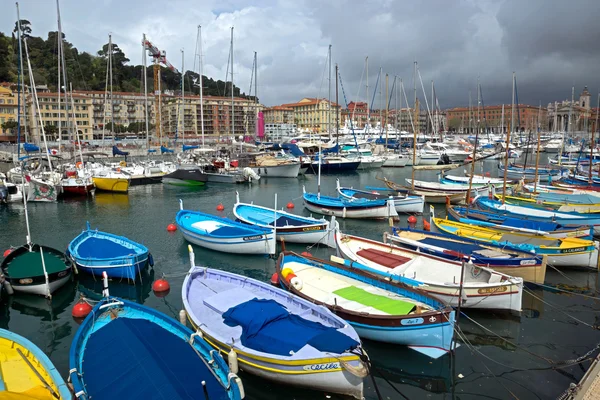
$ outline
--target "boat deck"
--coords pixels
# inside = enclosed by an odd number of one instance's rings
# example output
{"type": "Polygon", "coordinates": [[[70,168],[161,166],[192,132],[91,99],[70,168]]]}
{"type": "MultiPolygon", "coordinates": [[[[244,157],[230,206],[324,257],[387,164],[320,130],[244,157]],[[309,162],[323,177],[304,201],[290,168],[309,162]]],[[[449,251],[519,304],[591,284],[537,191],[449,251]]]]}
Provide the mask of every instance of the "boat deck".
{"type": "Polygon", "coordinates": [[[290,268],[296,276],[302,280],[303,286],[301,292],[311,298],[333,306],[337,305],[349,311],[379,315],[408,315],[417,307],[429,309],[429,306],[409,298],[378,288],[363,283],[357,280],[316,267],[298,262],[286,262],[284,268],[290,268]]]}

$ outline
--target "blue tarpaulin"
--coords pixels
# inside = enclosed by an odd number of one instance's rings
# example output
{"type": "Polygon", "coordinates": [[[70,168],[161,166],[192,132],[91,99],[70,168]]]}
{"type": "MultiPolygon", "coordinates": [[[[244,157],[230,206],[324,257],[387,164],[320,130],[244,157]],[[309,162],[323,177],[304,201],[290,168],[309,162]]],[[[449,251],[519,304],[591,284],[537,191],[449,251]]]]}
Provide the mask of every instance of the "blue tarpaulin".
{"type": "Polygon", "coordinates": [[[273,300],[260,299],[256,298],[232,307],[223,314],[224,323],[230,326],[241,326],[243,330],[241,340],[243,345],[258,351],[285,356],[289,356],[291,351],[296,352],[308,344],[320,351],[340,354],[356,347],[360,344],[353,339],[331,327],[305,319],[288,311],[285,307],[273,300]]]}
{"type": "Polygon", "coordinates": [[[202,360],[188,343],[160,326],[145,319],[117,318],[92,334],[87,342],[82,367],[82,375],[89,397],[95,400],[114,399],[142,400],[151,399],[206,399],[201,382],[205,380],[208,393],[208,400],[228,399],[226,392],[208,369],[202,360]]]}
{"type": "Polygon", "coordinates": [[[199,148],[199,146],[195,145],[185,145],[185,143],[182,147],[183,152],[184,151],[191,150],[199,148]]]}
{"type": "Polygon", "coordinates": [[[33,144],[28,143],[24,143],[23,145],[23,149],[27,152],[39,152],[40,150],[41,149],[37,146],[33,144]]]}
{"type": "Polygon", "coordinates": [[[121,155],[125,156],[129,155],[129,152],[127,152],[120,150],[116,145],[112,147],[112,150],[113,156],[117,155],[121,155]]]}

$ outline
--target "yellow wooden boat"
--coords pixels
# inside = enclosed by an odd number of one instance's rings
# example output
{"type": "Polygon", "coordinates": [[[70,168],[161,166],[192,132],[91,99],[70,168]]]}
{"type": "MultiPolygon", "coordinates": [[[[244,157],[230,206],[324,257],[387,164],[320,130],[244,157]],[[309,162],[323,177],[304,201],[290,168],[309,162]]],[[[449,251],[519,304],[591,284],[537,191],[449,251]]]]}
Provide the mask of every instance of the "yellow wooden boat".
{"type": "MultiPolygon", "coordinates": [[[[557,201],[552,201],[541,199],[536,196],[532,195],[521,194],[520,196],[512,195],[506,195],[504,201],[509,204],[531,206],[541,208],[551,209],[562,212],[591,213],[600,213],[600,202],[592,204],[569,203],[557,201]]],[[[501,194],[496,194],[495,197],[499,200],[503,199],[501,194]]]]}
{"type": "Polygon", "coordinates": [[[594,241],[577,238],[555,238],[542,235],[530,234],[517,231],[512,232],[502,231],[487,227],[476,226],[440,218],[433,218],[434,226],[441,231],[446,233],[519,250],[532,252],[541,256],[548,255],[548,265],[559,266],[593,268],[598,268],[598,250],[594,241]]]}
{"type": "Polygon", "coordinates": [[[30,341],[10,331],[0,329],[0,400],[41,400],[72,399],[72,396],[66,384],[52,363],[42,351],[30,341]]]}
{"type": "Polygon", "coordinates": [[[128,192],[128,190],[130,183],[130,179],[121,177],[93,177],[92,179],[97,190],[111,192],[124,193],[128,192]]]}

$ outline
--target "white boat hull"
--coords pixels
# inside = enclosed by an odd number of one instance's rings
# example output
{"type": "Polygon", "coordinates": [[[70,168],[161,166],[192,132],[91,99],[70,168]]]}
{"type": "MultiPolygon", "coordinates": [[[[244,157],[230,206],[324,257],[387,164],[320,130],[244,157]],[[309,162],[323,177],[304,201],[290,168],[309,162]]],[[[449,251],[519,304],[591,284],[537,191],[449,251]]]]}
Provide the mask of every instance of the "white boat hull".
{"type": "Polygon", "coordinates": [[[425,198],[422,196],[408,196],[404,198],[394,198],[394,206],[398,214],[399,213],[423,213],[425,198]]]}
{"type": "Polygon", "coordinates": [[[598,266],[598,250],[597,247],[594,251],[582,253],[573,254],[555,255],[548,255],[548,264],[557,267],[567,267],[588,268],[592,268],[596,269],[598,266]]]}
{"type": "MultiPolygon", "coordinates": [[[[33,295],[46,296],[48,292],[45,282],[43,284],[27,286],[23,285],[16,286],[12,286],[15,292],[33,294],[33,295]]],[[[71,276],[71,272],[69,270],[66,275],[52,282],[49,282],[49,292],[53,293],[60,288],[65,285],[71,276]]]]}
{"type": "Polygon", "coordinates": [[[241,254],[273,254],[272,247],[275,243],[272,231],[271,233],[247,237],[253,239],[241,238],[213,238],[196,234],[181,227],[179,227],[185,239],[189,242],[205,248],[226,253],[241,254]]]}
{"type": "Polygon", "coordinates": [[[409,160],[409,158],[404,156],[400,157],[393,155],[386,157],[385,161],[384,161],[382,166],[385,167],[404,167],[408,164],[409,160]]]}
{"type": "Polygon", "coordinates": [[[268,177],[291,178],[296,178],[299,174],[301,165],[299,162],[297,163],[284,164],[272,166],[268,166],[252,167],[251,169],[261,177],[268,177]]]}
{"type": "Polygon", "coordinates": [[[384,219],[390,217],[398,220],[398,216],[395,207],[391,207],[392,213],[387,205],[383,206],[368,208],[363,208],[355,210],[349,209],[327,208],[304,201],[304,205],[309,211],[324,215],[335,216],[335,217],[357,219],[384,219]]]}

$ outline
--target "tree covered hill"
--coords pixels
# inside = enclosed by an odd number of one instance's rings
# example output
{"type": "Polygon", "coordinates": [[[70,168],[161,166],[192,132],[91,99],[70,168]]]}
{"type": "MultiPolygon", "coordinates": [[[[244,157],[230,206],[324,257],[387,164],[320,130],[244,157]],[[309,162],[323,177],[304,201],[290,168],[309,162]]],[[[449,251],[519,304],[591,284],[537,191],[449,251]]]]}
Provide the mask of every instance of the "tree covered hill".
{"type": "MultiPolygon", "coordinates": [[[[72,85],[74,90],[94,90],[105,91],[107,79],[107,64],[109,53],[109,44],[105,44],[95,55],[85,52],[80,52],[72,43],[68,42],[63,34],[63,45],[68,80],[72,85]]],[[[31,22],[21,19],[22,38],[26,39],[34,78],[36,85],[47,85],[51,90],[56,91],[58,79],[58,32],[54,31],[48,32],[46,40],[32,35],[31,22]]],[[[112,49],[113,57],[112,61],[113,91],[138,92],[143,92],[143,65],[130,65],[130,61],[117,44],[113,42],[112,49]]],[[[19,54],[16,23],[15,28],[11,33],[7,34],[0,32],[0,82],[17,82],[19,58],[19,54]]],[[[231,83],[202,76],[204,95],[222,96],[231,94],[231,83]]],[[[181,87],[181,75],[161,66],[161,89],[179,91],[181,87]]],[[[185,74],[185,89],[188,94],[192,91],[197,94],[199,90],[198,86],[192,83],[198,79],[199,74],[188,70],[185,74]]],[[[147,70],[148,92],[152,94],[154,90],[153,73],[153,68],[150,64],[147,70]]],[[[247,97],[238,87],[234,86],[234,96],[247,97]]],[[[25,58],[23,64],[25,69],[25,83],[29,85],[29,79],[25,58]]],[[[23,47],[23,58],[26,52],[23,47]]]]}

